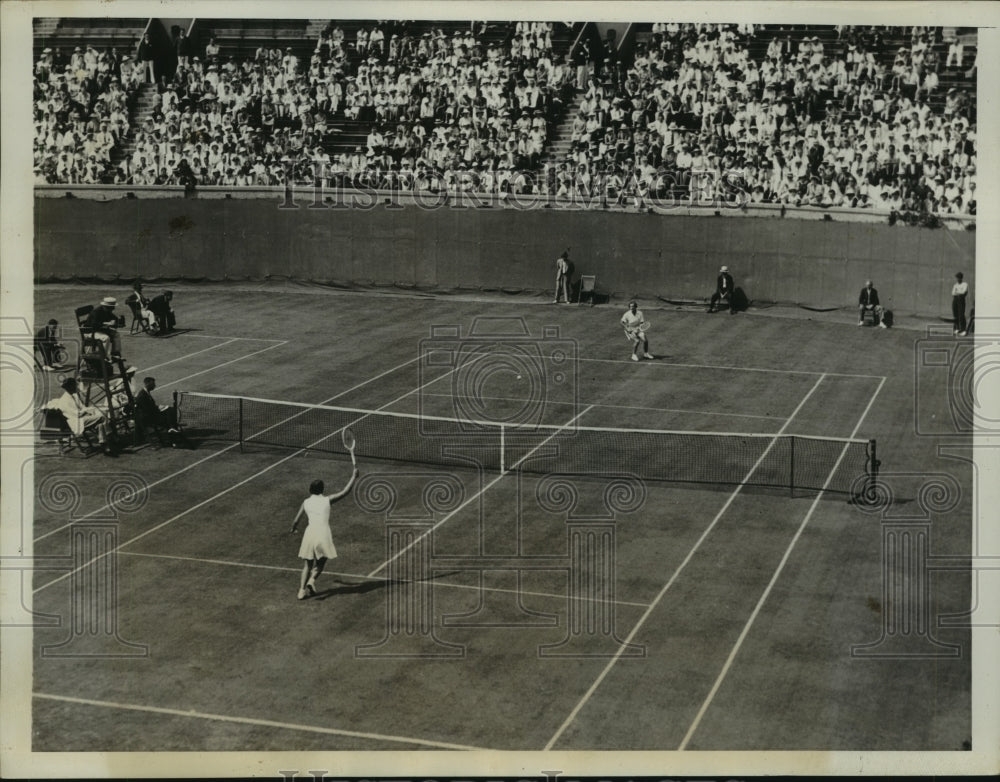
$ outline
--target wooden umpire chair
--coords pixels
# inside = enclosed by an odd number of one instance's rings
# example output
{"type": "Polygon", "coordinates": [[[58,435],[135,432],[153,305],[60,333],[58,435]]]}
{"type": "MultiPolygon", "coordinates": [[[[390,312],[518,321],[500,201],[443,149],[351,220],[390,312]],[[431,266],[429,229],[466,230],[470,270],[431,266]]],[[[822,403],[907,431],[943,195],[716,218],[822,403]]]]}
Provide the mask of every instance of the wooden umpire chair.
{"type": "Polygon", "coordinates": [[[586,295],[590,297],[591,306],[594,306],[596,293],[596,275],[582,275],[580,279],[580,288],[578,296],[578,305],[582,303],[586,295]]]}
{"type": "Polygon", "coordinates": [[[96,336],[94,329],[86,325],[87,318],[94,309],[92,304],[75,309],[81,340],[77,372],[82,385],[84,403],[102,408],[106,414],[109,436],[121,442],[125,435],[133,433],[133,412],[134,404],[124,361],[121,357],[111,358],[108,354],[104,342],[96,336]]]}
{"type": "Polygon", "coordinates": [[[130,334],[143,333],[148,332],[148,327],[141,313],[141,308],[138,301],[133,294],[126,298],[125,302],[131,312],[132,318],[130,326],[130,334]]]}

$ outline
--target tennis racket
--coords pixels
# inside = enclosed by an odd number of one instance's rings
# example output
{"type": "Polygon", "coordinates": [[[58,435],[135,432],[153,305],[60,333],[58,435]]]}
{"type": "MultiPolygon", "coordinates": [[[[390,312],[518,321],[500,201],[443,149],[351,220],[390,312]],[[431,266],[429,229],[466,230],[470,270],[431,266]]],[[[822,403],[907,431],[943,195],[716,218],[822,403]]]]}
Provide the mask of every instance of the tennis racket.
{"type": "Polygon", "coordinates": [[[638,328],[625,328],[624,332],[627,339],[631,341],[640,334],[644,334],[648,329],[650,324],[644,321],[644,322],[640,324],[638,328]]]}
{"type": "Polygon", "coordinates": [[[356,439],[351,429],[345,428],[342,433],[342,440],[345,448],[349,451],[352,461],[352,465],[356,466],[357,463],[355,455],[356,439]]]}

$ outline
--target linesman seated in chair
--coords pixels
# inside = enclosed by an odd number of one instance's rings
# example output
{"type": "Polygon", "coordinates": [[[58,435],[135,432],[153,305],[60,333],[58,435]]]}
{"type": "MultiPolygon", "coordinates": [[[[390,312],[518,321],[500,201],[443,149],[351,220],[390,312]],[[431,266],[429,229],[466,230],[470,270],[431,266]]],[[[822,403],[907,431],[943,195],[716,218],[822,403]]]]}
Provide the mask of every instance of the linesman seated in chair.
{"type": "Polygon", "coordinates": [[[50,319],[45,327],[36,333],[34,339],[34,349],[42,356],[42,370],[47,371],[56,371],[56,365],[62,363],[66,351],[59,341],[59,335],[58,320],[50,319]]]}
{"type": "Polygon", "coordinates": [[[728,307],[730,314],[735,314],[736,310],[734,292],[734,283],[733,278],[729,271],[728,266],[722,265],[717,278],[717,286],[715,292],[712,294],[707,312],[712,313],[716,311],[716,307],[720,302],[724,302],[728,307]]]}
{"type": "Polygon", "coordinates": [[[106,353],[112,358],[119,358],[121,354],[121,338],[117,330],[125,325],[124,317],[115,314],[114,310],[118,301],[113,297],[108,296],[103,298],[100,304],[93,309],[86,319],[85,326],[94,331],[94,336],[104,344],[106,353]]]}
{"type": "Polygon", "coordinates": [[[145,329],[155,334],[158,328],[157,319],[156,315],[149,309],[150,300],[143,293],[143,286],[141,281],[135,280],[132,294],[126,299],[126,303],[137,312],[143,323],[145,329]]]}
{"type": "Polygon", "coordinates": [[[150,300],[148,306],[150,311],[154,314],[160,334],[172,331],[176,325],[176,321],[174,313],[171,306],[173,295],[172,291],[168,290],[150,300]]]}
{"type": "Polygon", "coordinates": [[[64,392],[62,396],[49,402],[41,407],[39,411],[57,411],[62,413],[71,432],[76,436],[80,436],[90,431],[97,433],[99,445],[106,455],[112,455],[111,449],[107,439],[107,430],[104,414],[97,408],[85,404],[79,393],[79,387],[76,378],[66,378],[61,385],[64,392]]]}
{"type": "Polygon", "coordinates": [[[151,430],[160,433],[164,430],[170,435],[171,445],[181,434],[177,419],[177,411],[174,406],[158,405],[152,395],[156,387],[155,377],[144,377],[143,386],[135,396],[135,418],[138,429],[151,430]]]}
{"type": "Polygon", "coordinates": [[[879,300],[878,291],[874,288],[871,280],[867,280],[864,287],[861,291],[859,297],[859,319],[858,326],[864,325],[865,317],[865,313],[870,313],[873,320],[873,325],[878,325],[885,329],[888,326],[883,318],[883,310],[879,300]]]}

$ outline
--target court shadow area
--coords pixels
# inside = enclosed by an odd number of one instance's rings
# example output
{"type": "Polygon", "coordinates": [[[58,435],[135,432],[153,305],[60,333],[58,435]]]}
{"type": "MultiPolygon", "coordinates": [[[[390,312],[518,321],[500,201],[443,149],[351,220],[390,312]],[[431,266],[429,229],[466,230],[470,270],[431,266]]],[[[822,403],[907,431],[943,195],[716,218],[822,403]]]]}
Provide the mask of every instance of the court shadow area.
{"type": "MultiPolygon", "coordinates": [[[[391,579],[369,580],[358,582],[344,582],[337,579],[338,586],[330,587],[316,592],[311,600],[323,600],[337,596],[353,594],[363,594],[384,588],[395,583],[404,583],[391,579]]],[[[432,578],[422,579],[429,582],[455,573],[436,573],[432,578]]]]}

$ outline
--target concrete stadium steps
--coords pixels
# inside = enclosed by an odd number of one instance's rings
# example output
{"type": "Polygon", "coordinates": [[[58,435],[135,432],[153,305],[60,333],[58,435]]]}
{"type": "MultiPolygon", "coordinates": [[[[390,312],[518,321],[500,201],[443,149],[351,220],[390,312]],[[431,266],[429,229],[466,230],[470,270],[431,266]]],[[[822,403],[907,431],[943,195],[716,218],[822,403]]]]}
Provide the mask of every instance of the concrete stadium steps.
{"type": "Polygon", "coordinates": [[[220,48],[220,56],[224,58],[231,57],[238,61],[252,60],[258,48],[262,46],[284,49],[291,47],[294,54],[307,63],[315,46],[315,39],[310,40],[306,35],[309,20],[267,19],[198,19],[192,32],[194,54],[203,58],[206,45],[213,36],[220,48]]]}
{"type": "Polygon", "coordinates": [[[44,48],[60,49],[67,60],[74,47],[92,45],[101,51],[107,48],[117,48],[119,55],[130,53],[137,45],[149,21],[147,18],[104,18],[92,19],[72,18],[44,19],[33,20],[33,54],[36,60],[40,57],[44,48]]]}
{"type": "Polygon", "coordinates": [[[323,148],[332,158],[337,155],[352,152],[359,146],[364,147],[367,136],[372,127],[372,123],[363,121],[343,119],[329,123],[329,131],[323,142],[323,148]]]}
{"type": "Polygon", "coordinates": [[[549,139],[546,144],[541,157],[541,163],[557,163],[562,162],[571,146],[571,132],[573,119],[578,115],[580,106],[584,97],[583,91],[573,93],[572,100],[567,102],[561,122],[554,128],[550,130],[549,139]]]}
{"type": "Polygon", "coordinates": [[[156,105],[159,101],[159,95],[154,84],[142,84],[135,95],[134,108],[130,111],[129,122],[129,130],[124,139],[111,151],[111,164],[116,167],[120,161],[128,157],[133,153],[136,143],[136,128],[141,127],[145,120],[153,114],[156,105]]]}

